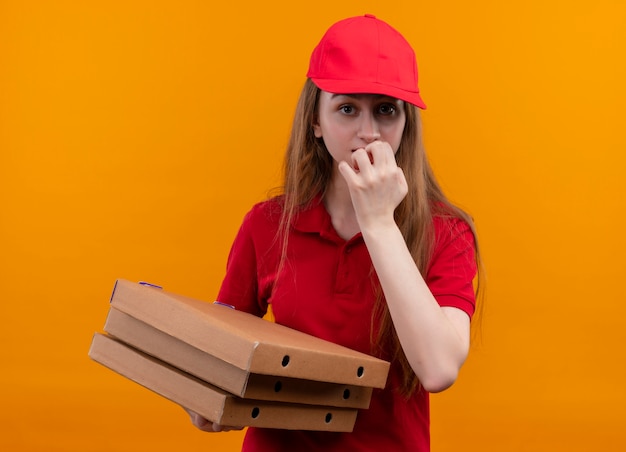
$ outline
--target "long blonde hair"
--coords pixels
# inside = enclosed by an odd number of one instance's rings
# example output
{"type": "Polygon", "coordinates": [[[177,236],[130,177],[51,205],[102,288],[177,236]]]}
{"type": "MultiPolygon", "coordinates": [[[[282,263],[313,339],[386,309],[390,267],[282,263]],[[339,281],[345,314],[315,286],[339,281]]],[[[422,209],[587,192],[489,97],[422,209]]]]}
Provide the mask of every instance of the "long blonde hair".
{"type": "MultiPolygon", "coordinates": [[[[476,233],[472,219],[463,211],[448,201],[436,179],[428,161],[422,142],[421,125],[417,107],[405,102],[406,120],[404,132],[396,157],[398,166],[402,168],[409,186],[408,194],[395,210],[395,220],[404,237],[408,248],[422,275],[426,274],[434,243],[433,216],[440,215],[460,218],[468,223],[476,240],[476,233]]],[[[279,265],[279,272],[285,262],[289,228],[298,212],[309,205],[317,195],[324,196],[332,174],[333,161],[322,140],[315,137],[312,126],[316,122],[320,89],[308,78],[303,88],[297,105],[289,143],[287,147],[284,163],[283,209],[277,238],[282,245],[282,255],[279,265]]],[[[373,317],[373,322],[380,322],[378,327],[371,330],[379,332],[371,338],[375,349],[387,351],[392,361],[401,366],[403,378],[401,390],[408,397],[419,385],[419,381],[406,359],[393,325],[382,291],[378,288],[376,308],[373,317]]]]}

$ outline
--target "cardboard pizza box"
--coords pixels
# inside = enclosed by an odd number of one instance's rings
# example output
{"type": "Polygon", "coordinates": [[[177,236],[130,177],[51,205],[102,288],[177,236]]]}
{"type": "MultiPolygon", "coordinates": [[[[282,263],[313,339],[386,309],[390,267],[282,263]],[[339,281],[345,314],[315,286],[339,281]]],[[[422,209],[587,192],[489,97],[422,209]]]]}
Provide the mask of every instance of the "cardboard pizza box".
{"type": "Polygon", "coordinates": [[[111,299],[111,307],[224,362],[240,378],[247,379],[252,374],[273,376],[375,388],[384,388],[389,370],[389,363],[379,359],[237,310],[175,294],[153,287],[120,279],[116,283],[111,299]]]}

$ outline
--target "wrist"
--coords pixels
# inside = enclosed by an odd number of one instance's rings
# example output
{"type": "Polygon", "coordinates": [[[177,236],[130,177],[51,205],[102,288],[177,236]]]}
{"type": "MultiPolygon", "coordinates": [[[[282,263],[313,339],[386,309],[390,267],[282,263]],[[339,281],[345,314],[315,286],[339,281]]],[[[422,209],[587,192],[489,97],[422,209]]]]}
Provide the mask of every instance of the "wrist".
{"type": "Polygon", "coordinates": [[[364,224],[360,224],[361,232],[365,240],[387,240],[396,235],[401,235],[399,228],[393,218],[367,222],[364,224]]]}

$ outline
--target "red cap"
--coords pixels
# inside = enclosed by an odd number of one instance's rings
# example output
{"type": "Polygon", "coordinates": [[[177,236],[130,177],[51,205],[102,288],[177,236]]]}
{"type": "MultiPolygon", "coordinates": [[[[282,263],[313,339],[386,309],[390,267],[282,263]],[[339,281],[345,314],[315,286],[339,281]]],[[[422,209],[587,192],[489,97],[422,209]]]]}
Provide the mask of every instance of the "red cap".
{"type": "Polygon", "coordinates": [[[399,32],[386,23],[367,13],[366,15],[341,20],[330,27],[312,53],[307,76],[322,90],[338,94],[354,94],[361,93],[382,94],[403,100],[423,109],[427,108],[420,96],[418,86],[418,74],[415,54],[411,46],[399,32]]]}

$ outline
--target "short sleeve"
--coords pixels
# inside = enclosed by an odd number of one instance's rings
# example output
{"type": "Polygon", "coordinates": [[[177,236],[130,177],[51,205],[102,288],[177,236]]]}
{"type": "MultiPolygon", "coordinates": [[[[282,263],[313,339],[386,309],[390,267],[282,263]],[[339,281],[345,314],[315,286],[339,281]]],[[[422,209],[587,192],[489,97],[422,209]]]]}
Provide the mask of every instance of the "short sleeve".
{"type": "Polygon", "coordinates": [[[252,231],[253,213],[249,212],[244,219],[230,249],[226,267],[226,273],[217,296],[218,301],[232,305],[239,310],[261,316],[266,311],[258,304],[258,287],[256,253],[252,231]]]}
{"type": "Polygon", "coordinates": [[[460,219],[444,217],[436,217],[434,221],[435,245],[427,274],[426,281],[434,297],[441,306],[454,307],[465,311],[471,318],[475,310],[475,302],[474,279],[477,271],[474,235],[466,222],[460,219]]]}
{"type": "Polygon", "coordinates": [[[257,204],[247,213],[234,240],[228,257],[225,276],[217,296],[218,301],[232,305],[239,310],[261,316],[267,312],[269,299],[272,292],[280,255],[276,237],[280,216],[281,203],[274,199],[257,204]]]}

